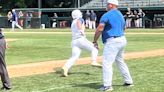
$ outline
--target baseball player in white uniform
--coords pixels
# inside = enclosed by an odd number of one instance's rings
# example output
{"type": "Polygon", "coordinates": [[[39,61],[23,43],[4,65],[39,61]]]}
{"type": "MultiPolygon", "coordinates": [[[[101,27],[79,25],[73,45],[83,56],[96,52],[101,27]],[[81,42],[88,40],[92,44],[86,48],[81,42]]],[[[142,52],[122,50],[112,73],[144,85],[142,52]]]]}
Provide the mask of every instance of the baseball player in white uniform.
{"type": "Polygon", "coordinates": [[[68,76],[68,71],[75,62],[79,57],[81,53],[82,49],[85,49],[91,52],[92,60],[92,61],[91,65],[96,66],[101,66],[98,62],[97,64],[96,58],[97,60],[98,50],[98,49],[94,47],[93,43],[88,40],[87,39],[84,31],[85,29],[85,23],[83,18],[82,17],[82,12],[79,10],[73,10],[72,12],[72,16],[73,20],[71,25],[72,35],[72,55],[65,64],[62,69],[63,69],[63,76],[66,76],[64,77],[68,76]]]}

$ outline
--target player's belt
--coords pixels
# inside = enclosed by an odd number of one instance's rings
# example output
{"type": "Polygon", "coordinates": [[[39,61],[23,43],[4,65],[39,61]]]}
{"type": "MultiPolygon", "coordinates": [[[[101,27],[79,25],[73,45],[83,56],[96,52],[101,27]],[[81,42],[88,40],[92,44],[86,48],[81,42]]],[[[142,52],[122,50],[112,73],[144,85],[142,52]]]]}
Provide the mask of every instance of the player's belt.
{"type": "Polygon", "coordinates": [[[117,38],[122,36],[111,36],[108,38],[117,38]]]}

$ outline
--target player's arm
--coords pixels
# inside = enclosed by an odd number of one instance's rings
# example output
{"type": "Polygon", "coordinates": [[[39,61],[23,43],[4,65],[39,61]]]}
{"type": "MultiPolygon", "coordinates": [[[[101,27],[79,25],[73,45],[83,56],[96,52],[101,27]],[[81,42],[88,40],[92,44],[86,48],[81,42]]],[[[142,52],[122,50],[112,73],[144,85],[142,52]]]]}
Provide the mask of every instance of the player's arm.
{"type": "Polygon", "coordinates": [[[105,24],[107,24],[109,19],[108,17],[110,17],[106,14],[104,14],[100,19],[100,21],[96,30],[94,37],[93,43],[95,44],[96,43],[97,45],[97,41],[100,36],[102,33],[105,27],[105,24]]]}
{"type": "Polygon", "coordinates": [[[77,26],[82,35],[85,35],[84,31],[85,29],[84,23],[82,22],[85,22],[79,19],[77,21],[77,26]]]}
{"type": "Polygon", "coordinates": [[[93,42],[94,46],[98,49],[98,45],[97,41],[102,33],[105,27],[105,25],[108,21],[108,16],[107,15],[103,15],[101,18],[95,33],[93,42]]]}

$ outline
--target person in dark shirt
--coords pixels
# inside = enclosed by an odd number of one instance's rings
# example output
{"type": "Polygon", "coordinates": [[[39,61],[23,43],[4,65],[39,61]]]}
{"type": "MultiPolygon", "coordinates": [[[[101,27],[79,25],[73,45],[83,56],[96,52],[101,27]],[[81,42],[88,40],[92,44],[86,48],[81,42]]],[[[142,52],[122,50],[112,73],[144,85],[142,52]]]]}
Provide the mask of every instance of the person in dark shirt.
{"type": "Polygon", "coordinates": [[[91,28],[90,23],[91,25],[90,20],[90,16],[91,14],[88,9],[87,12],[85,14],[85,24],[86,28],[91,28]]]}
{"type": "Polygon", "coordinates": [[[23,30],[23,29],[18,23],[18,16],[15,10],[16,9],[12,9],[12,31],[14,31],[16,25],[19,29],[23,30]]]}
{"type": "Polygon", "coordinates": [[[91,24],[91,28],[94,29],[96,29],[96,23],[97,17],[96,13],[92,10],[91,11],[90,20],[91,24]]]}
{"type": "Polygon", "coordinates": [[[138,28],[139,26],[139,18],[138,13],[135,9],[134,12],[134,18],[133,16],[135,27],[138,28]]]}
{"type": "Polygon", "coordinates": [[[125,15],[126,21],[126,26],[127,28],[131,28],[131,26],[132,22],[131,24],[132,20],[133,12],[132,13],[131,8],[127,8],[127,11],[125,15]]]}
{"type": "Polygon", "coordinates": [[[142,11],[143,10],[139,8],[138,11],[140,12],[138,13],[139,19],[139,27],[142,28],[143,26],[143,18],[145,17],[145,13],[142,11]]]}

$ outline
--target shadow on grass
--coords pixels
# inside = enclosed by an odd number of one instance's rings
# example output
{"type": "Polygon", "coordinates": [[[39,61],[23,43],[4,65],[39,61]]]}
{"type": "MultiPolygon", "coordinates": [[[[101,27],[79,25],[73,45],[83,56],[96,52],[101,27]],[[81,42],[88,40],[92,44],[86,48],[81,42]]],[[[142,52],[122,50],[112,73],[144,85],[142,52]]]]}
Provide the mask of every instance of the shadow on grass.
{"type": "MultiPolygon", "coordinates": [[[[81,72],[83,71],[79,72],[70,72],[72,71],[68,72],[69,77],[71,74],[71,76],[74,75],[92,75],[90,73],[86,72],[81,72]]],[[[63,72],[61,68],[56,68],[53,70],[57,72],[54,73],[60,76],[60,77],[64,77],[63,74],[63,72]]]]}
{"type": "Polygon", "coordinates": [[[86,84],[88,83],[80,84],[73,84],[74,86],[73,87],[85,88],[84,87],[86,88],[97,89],[101,86],[101,84],[97,82],[98,83],[94,82],[96,83],[90,83],[86,84]]]}
{"type": "MultiPolygon", "coordinates": [[[[77,84],[72,84],[75,85],[71,87],[73,87],[86,88],[97,90],[99,90],[100,86],[101,88],[102,86],[101,82],[94,82],[96,83],[91,83],[77,84]]],[[[111,85],[114,87],[123,87],[123,85],[111,85]]]]}

